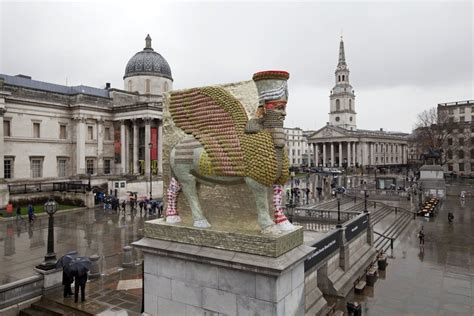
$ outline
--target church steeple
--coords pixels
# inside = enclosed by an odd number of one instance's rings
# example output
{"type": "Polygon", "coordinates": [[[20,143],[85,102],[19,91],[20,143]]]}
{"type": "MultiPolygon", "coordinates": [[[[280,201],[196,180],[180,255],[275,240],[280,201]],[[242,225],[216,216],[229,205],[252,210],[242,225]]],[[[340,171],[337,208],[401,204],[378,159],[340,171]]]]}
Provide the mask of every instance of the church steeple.
{"type": "Polygon", "coordinates": [[[347,66],[345,59],[345,57],[344,44],[342,34],[341,37],[339,51],[339,60],[337,68],[339,69],[346,68],[347,66]]]}
{"type": "Polygon", "coordinates": [[[329,121],[331,125],[337,126],[352,130],[356,130],[355,94],[352,87],[349,82],[349,76],[350,72],[346,62],[344,42],[341,34],[339,49],[339,58],[335,73],[335,85],[331,91],[330,98],[330,106],[329,121]]]}

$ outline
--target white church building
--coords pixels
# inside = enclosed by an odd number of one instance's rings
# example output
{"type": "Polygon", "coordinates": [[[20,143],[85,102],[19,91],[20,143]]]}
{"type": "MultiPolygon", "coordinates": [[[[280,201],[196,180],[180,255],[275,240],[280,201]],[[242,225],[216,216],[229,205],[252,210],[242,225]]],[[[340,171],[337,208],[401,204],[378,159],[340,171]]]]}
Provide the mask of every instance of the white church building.
{"type": "MultiPolygon", "coordinates": [[[[66,86],[40,81],[25,75],[14,75],[0,74],[0,208],[4,207],[13,188],[56,181],[82,180],[91,178],[93,183],[106,183],[115,180],[128,180],[127,189],[144,194],[150,191],[149,183],[150,171],[158,180],[162,172],[162,107],[163,93],[172,89],[173,80],[169,64],[159,53],[153,50],[149,34],[145,41],[145,48],[131,57],[126,66],[123,78],[124,89],[113,88],[107,83],[103,89],[86,86],[66,86]]],[[[153,192],[159,191],[159,181],[153,181],[153,192]]]]}
{"type": "Polygon", "coordinates": [[[327,125],[316,131],[308,137],[308,143],[312,148],[315,165],[327,167],[368,167],[401,166],[407,163],[407,133],[385,131],[381,129],[376,131],[357,129],[355,98],[354,90],[350,83],[350,72],[345,57],[344,43],[341,36],[338,64],[335,73],[335,85],[330,93],[330,100],[329,119],[327,125]]]}

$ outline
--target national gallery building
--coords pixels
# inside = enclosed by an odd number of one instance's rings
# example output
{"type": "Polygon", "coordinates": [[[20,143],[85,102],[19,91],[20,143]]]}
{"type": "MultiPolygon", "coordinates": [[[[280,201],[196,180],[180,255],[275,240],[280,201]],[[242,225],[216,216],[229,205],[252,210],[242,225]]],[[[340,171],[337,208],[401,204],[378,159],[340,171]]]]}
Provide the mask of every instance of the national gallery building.
{"type": "Polygon", "coordinates": [[[149,34],[145,41],[145,48],[133,55],[126,65],[123,78],[124,89],[111,88],[107,82],[104,89],[85,86],[66,86],[35,80],[29,76],[0,74],[0,167],[0,180],[5,188],[9,185],[64,180],[77,179],[84,175],[91,175],[92,179],[106,181],[110,178],[126,177],[139,181],[149,176],[150,172],[155,175],[161,175],[162,127],[162,107],[163,93],[172,89],[173,80],[169,64],[159,53],[153,50],[149,34]]]}
{"type": "Polygon", "coordinates": [[[355,96],[353,88],[349,82],[349,70],[345,58],[344,43],[341,37],[339,52],[339,61],[335,73],[336,84],[330,93],[330,102],[329,121],[327,125],[312,134],[308,138],[308,144],[312,149],[316,166],[333,167],[375,167],[406,165],[408,156],[408,145],[407,138],[409,134],[397,132],[391,132],[381,129],[376,131],[357,129],[355,105],[355,96]]]}

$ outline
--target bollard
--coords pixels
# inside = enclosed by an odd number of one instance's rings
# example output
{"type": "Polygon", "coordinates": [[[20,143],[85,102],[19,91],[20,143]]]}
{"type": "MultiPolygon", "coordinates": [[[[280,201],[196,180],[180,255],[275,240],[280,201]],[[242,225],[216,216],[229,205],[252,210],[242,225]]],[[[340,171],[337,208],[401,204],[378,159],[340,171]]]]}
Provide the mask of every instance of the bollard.
{"type": "Polygon", "coordinates": [[[91,262],[91,267],[89,273],[89,278],[94,279],[94,278],[98,278],[102,275],[100,273],[99,262],[100,256],[99,256],[96,254],[93,255],[89,257],[89,258],[91,262]]]}
{"type": "Polygon", "coordinates": [[[133,256],[132,250],[134,249],[130,246],[124,246],[123,249],[123,255],[122,259],[123,259],[122,263],[122,267],[126,268],[129,267],[134,267],[133,256]]]}

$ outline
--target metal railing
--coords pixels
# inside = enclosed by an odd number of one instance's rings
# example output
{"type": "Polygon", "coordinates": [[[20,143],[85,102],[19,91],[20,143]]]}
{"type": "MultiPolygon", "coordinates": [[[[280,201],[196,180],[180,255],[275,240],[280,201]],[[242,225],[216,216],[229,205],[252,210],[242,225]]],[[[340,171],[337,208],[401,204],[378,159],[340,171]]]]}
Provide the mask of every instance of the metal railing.
{"type": "MultiPolygon", "coordinates": [[[[295,219],[299,218],[328,221],[337,221],[338,217],[338,210],[333,210],[315,209],[300,207],[296,207],[293,211],[293,215],[295,219]]],[[[360,214],[361,212],[354,211],[340,210],[341,220],[346,221],[351,219],[356,216],[360,214]]]]}
{"type": "Polygon", "coordinates": [[[86,192],[88,188],[88,184],[83,184],[82,181],[69,181],[67,182],[43,182],[23,184],[9,184],[8,189],[10,194],[22,194],[44,192],[86,192]]]}

